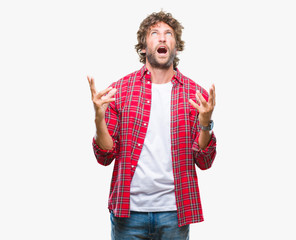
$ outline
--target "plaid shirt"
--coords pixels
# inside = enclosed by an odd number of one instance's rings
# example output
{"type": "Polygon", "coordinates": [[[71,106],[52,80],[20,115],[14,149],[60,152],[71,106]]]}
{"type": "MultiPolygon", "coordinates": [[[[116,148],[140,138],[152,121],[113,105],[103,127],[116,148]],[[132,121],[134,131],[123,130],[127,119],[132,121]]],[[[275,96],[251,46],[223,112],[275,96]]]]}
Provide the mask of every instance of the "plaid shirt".
{"type": "MultiPolygon", "coordinates": [[[[148,126],[151,106],[151,76],[145,64],[140,70],[136,71],[113,83],[111,86],[117,89],[115,96],[115,102],[111,102],[106,112],[105,118],[109,132],[113,139],[114,144],[112,150],[103,150],[98,147],[93,138],[93,148],[98,163],[107,166],[115,159],[113,174],[111,184],[108,206],[109,210],[113,210],[114,215],[118,217],[130,217],[130,186],[140,155],[148,126]]],[[[202,170],[210,168],[216,155],[216,139],[213,133],[206,150],[201,150],[198,145],[199,133],[198,111],[189,104],[188,99],[195,99],[195,94],[196,90],[200,91],[205,99],[208,100],[208,93],[193,81],[182,75],[177,68],[175,74],[172,80],[173,86],[171,96],[171,149],[176,201],[179,226],[203,221],[203,217],[196,172],[195,168],[195,164],[202,170]]]]}

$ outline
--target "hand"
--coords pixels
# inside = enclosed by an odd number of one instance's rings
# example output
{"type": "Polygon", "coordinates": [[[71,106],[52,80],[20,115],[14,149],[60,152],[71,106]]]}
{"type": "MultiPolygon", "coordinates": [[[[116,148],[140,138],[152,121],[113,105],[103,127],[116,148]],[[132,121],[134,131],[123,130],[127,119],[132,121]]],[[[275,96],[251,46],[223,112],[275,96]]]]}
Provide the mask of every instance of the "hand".
{"type": "Polygon", "coordinates": [[[94,79],[87,76],[88,81],[90,86],[91,93],[96,115],[96,119],[100,120],[104,119],[105,115],[105,112],[107,108],[110,103],[111,102],[115,101],[115,98],[112,98],[114,95],[117,89],[110,87],[98,93],[95,87],[94,79]]]}
{"type": "Polygon", "coordinates": [[[189,103],[195,108],[198,110],[199,114],[199,121],[202,126],[208,126],[210,122],[212,114],[213,111],[216,103],[216,99],[215,88],[214,84],[213,84],[210,89],[209,94],[208,102],[207,102],[199,91],[196,91],[196,97],[197,103],[196,103],[191,99],[189,99],[189,103]]]}

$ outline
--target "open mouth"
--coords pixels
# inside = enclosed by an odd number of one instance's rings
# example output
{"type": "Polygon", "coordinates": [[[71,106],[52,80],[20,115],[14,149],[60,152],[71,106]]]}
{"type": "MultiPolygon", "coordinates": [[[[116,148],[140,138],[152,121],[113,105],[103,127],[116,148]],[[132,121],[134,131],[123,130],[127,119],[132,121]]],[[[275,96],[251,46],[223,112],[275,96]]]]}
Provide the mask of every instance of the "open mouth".
{"type": "Polygon", "coordinates": [[[158,53],[161,54],[166,54],[167,52],[167,48],[164,46],[160,46],[157,50],[158,53]]]}

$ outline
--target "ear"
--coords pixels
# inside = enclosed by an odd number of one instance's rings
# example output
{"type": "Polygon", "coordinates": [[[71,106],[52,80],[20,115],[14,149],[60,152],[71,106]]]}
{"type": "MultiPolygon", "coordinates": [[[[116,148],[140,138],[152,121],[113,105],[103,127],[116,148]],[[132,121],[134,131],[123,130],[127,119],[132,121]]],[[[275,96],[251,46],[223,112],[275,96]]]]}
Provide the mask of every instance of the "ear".
{"type": "Polygon", "coordinates": [[[143,49],[142,48],[141,53],[146,53],[146,51],[147,50],[143,49]]]}

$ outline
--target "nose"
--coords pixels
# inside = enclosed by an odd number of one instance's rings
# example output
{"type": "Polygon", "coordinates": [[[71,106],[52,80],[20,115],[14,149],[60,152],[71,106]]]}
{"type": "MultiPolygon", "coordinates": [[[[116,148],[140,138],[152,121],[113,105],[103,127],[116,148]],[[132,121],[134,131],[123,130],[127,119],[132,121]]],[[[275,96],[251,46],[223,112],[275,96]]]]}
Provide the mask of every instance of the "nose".
{"type": "Polygon", "coordinates": [[[160,35],[159,33],[159,42],[166,42],[166,34],[165,33],[161,33],[160,35]]]}

